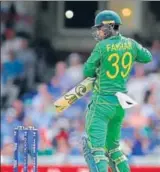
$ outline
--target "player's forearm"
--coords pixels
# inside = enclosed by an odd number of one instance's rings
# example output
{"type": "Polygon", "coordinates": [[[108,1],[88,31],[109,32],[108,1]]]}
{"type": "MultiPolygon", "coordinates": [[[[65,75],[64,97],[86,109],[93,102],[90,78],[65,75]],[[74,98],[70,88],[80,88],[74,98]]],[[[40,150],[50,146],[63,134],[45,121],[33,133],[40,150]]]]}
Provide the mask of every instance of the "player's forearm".
{"type": "Polygon", "coordinates": [[[150,52],[145,48],[142,47],[142,48],[139,54],[137,55],[141,58],[139,58],[135,61],[142,63],[147,63],[151,61],[152,61],[152,56],[150,52]]]}

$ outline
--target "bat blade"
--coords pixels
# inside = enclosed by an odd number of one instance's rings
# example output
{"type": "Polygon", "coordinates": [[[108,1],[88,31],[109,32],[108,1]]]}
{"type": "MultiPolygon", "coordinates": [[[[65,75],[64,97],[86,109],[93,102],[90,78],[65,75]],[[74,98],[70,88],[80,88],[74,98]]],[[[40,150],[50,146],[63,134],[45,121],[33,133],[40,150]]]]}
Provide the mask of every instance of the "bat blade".
{"type": "Polygon", "coordinates": [[[91,78],[89,77],[85,79],[76,86],[57,100],[54,103],[55,108],[58,113],[62,112],[68,108],[79,99],[86,95],[89,91],[91,91],[93,87],[93,83],[95,79],[96,78],[91,78]]]}

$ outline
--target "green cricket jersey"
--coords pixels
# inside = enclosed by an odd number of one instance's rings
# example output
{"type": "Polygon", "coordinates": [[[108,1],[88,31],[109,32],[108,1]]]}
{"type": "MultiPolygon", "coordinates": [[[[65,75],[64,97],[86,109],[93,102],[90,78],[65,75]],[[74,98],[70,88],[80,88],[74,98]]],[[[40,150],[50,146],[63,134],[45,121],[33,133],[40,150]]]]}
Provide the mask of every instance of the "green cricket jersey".
{"type": "Polygon", "coordinates": [[[151,53],[150,52],[135,41],[133,39],[127,38],[119,34],[106,39],[105,39],[96,44],[96,45],[93,51],[87,61],[84,65],[84,75],[87,77],[96,77],[96,79],[93,91],[95,92],[93,93],[98,93],[104,95],[110,95],[114,94],[119,91],[122,92],[126,92],[126,83],[134,62],[147,63],[151,61],[152,57],[151,53]]]}

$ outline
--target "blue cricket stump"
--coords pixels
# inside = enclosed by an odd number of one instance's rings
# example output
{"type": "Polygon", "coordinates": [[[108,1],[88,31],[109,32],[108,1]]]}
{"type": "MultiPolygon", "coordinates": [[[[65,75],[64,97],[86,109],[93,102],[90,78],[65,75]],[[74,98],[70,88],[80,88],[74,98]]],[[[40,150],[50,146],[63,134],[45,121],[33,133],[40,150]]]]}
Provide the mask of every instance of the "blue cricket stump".
{"type": "Polygon", "coordinates": [[[39,130],[35,129],[31,132],[33,132],[33,141],[32,145],[33,157],[33,172],[37,172],[37,153],[38,147],[37,143],[38,137],[38,131],[39,130]]]}
{"type": "Polygon", "coordinates": [[[14,131],[14,165],[13,169],[14,167],[14,172],[18,172],[18,137],[19,133],[18,135],[19,132],[18,128],[15,128],[14,131]]]}
{"type": "Polygon", "coordinates": [[[23,162],[24,166],[24,172],[27,172],[28,170],[28,145],[29,147],[28,142],[28,131],[26,128],[24,131],[24,144],[23,142],[24,148],[23,146],[24,154],[24,164],[23,162]]]}

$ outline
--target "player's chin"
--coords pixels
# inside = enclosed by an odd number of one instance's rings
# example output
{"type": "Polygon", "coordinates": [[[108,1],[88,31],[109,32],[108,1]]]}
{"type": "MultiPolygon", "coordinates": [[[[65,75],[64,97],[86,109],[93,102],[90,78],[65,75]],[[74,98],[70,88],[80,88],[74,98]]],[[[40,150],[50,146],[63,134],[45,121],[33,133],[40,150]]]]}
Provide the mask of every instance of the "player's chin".
{"type": "Polygon", "coordinates": [[[100,41],[104,39],[103,37],[97,35],[98,36],[96,36],[93,38],[97,41],[100,41]]]}
{"type": "Polygon", "coordinates": [[[98,39],[96,40],[100,41],[104,40],[104,37],[98,37],[98,39]]]}

